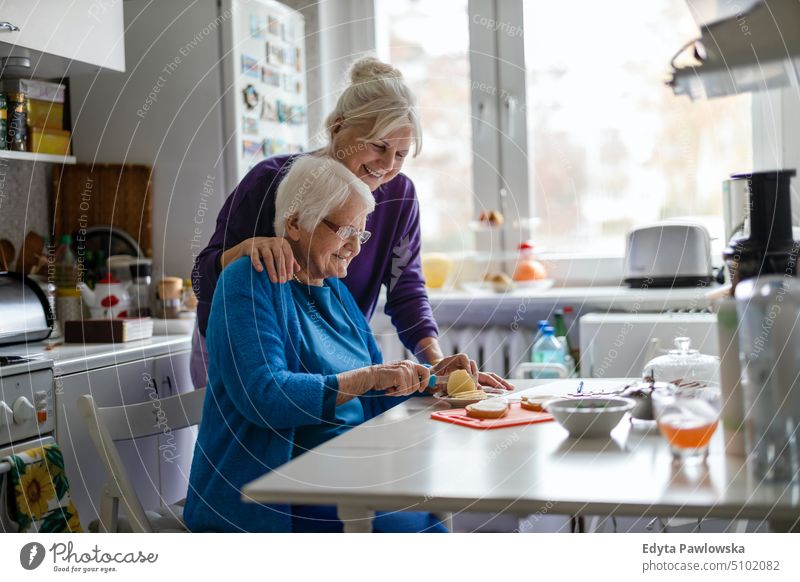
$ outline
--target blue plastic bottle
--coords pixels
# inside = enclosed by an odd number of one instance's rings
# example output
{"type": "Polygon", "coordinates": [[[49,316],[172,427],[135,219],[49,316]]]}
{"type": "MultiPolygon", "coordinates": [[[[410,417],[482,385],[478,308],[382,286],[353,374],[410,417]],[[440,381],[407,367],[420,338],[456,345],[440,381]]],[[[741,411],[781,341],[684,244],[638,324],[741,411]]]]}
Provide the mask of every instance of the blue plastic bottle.
{"type": "MultiPolygon", "coordinates": [[[[550,324],[548,320],[537,320],[537,331],[532,342],[532,346],[535,346],[538,341],[543,337],[543,329],[550,324]]],[[[531,361],[534,362],[536,361],[533,359],[533,348],[531,354],[531,361]]]]}
{"type": "Polygon", "coordinates": [[[564,343],[555,337],[553,326],[547,325],[542,328],[542,336],[533,346],[533,363],[556,364],[565,364],[566,356],[564,343]]]}

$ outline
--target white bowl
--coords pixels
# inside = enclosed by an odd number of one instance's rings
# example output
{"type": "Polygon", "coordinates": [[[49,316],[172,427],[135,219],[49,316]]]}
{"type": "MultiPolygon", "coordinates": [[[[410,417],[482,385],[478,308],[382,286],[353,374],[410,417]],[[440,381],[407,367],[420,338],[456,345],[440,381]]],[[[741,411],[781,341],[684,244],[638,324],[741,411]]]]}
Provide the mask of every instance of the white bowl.
{"type": "Polygon", "coordinates": [[[546,410],[574,437],[594,438],[605,437],[617,426],[627,412],[631,411],[637,403],[630,398],[618,397],[581,397],[579,398],[559,398],[545,403],[546,410]]]}

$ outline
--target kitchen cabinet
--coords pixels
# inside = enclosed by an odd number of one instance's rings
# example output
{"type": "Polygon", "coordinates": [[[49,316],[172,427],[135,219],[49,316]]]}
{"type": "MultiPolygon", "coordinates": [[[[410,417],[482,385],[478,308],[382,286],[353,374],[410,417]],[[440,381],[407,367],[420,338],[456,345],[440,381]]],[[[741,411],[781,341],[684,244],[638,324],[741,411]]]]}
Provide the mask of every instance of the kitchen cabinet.
{"type": "Polygon", "coordinates": [[[40,0],[36,2],[4,2],[0,8],[0,21],[18,27],[19,31],[12,31],[8,25],[0,29],[0,57],[17,56],[30,58],[32,75],[39,78],[57,78],[75,74],[93,74],[101,70],[123,72],[125,67],[123,2],[119,0],[75,0],[67,3],[62,0],[40,0]]]}
{"type": "MultiPolygon", "coordinates": [[[[151,358],[144,358],[119,364],[56,377],[55,386],[57,408],[56,423],[56,439],[63,451],[67,475],[70,481],[72,496],[84,527],[98,516],[101,492],[108,476],[92,442],[77,406],[78,397],[90,393],[100,407],[152,401],[155,407],[160,399],[193,389],[189,374],[189,351],[181,351],[151,358]]],[[[173,432],[169,429],[169,419],[165,419],[164,429],[160,435],[118,444],[119,452],[145,510],[173,503],[185,496],[196,434],[195,427],[173,432]]]]}

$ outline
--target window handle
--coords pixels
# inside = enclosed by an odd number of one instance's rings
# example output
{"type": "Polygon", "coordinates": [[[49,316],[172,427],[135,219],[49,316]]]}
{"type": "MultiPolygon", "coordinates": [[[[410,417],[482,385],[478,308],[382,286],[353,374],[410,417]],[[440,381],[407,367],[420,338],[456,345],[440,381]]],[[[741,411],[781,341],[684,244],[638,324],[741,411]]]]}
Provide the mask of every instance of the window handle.
{"type": "Polygon", "coordinates": [[[477,119],[475,135],[477,137],[482,134],[484,130],[483,127],[485,123],[485,115],[486,105],[484,99],[480,98],[477,103],[477,119]]]}
{"type": "Polygon", "coordinates": [[[506,121],[504,130],[506,134],[511,141],[515,140],[518,99],[514,96],[509,94],[505,94],[504,99],[505,121],[506,121]]]}
{"type": "Polygon", "coordinates": [[[3,21],[1,22],[0,23],[0,32],[15,32],[20,30],[19,27],[7,21],[3,21]]]}

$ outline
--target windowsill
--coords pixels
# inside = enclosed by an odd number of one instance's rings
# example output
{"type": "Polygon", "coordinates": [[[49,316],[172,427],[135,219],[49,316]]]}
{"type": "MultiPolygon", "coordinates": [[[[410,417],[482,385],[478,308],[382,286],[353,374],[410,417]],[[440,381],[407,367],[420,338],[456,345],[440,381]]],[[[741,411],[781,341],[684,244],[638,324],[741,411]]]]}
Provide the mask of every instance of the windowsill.
{"type": "MultiPolygon", "coordinates": [[[[618,286],[622,284],[624,259],[624,255],[593,255],[573,253],[541,253],[536,256],[545,266],[548,272],[548,278],[554,279],[556,287],[575,287],[618,286]]],[[[482,281],[486,273],[504,272],[510,276],[513,272],[518,253],[464,252],[449,254],[454,261],[455,265],[451,286],[458,287],[463,283],[482,281]]]]}

